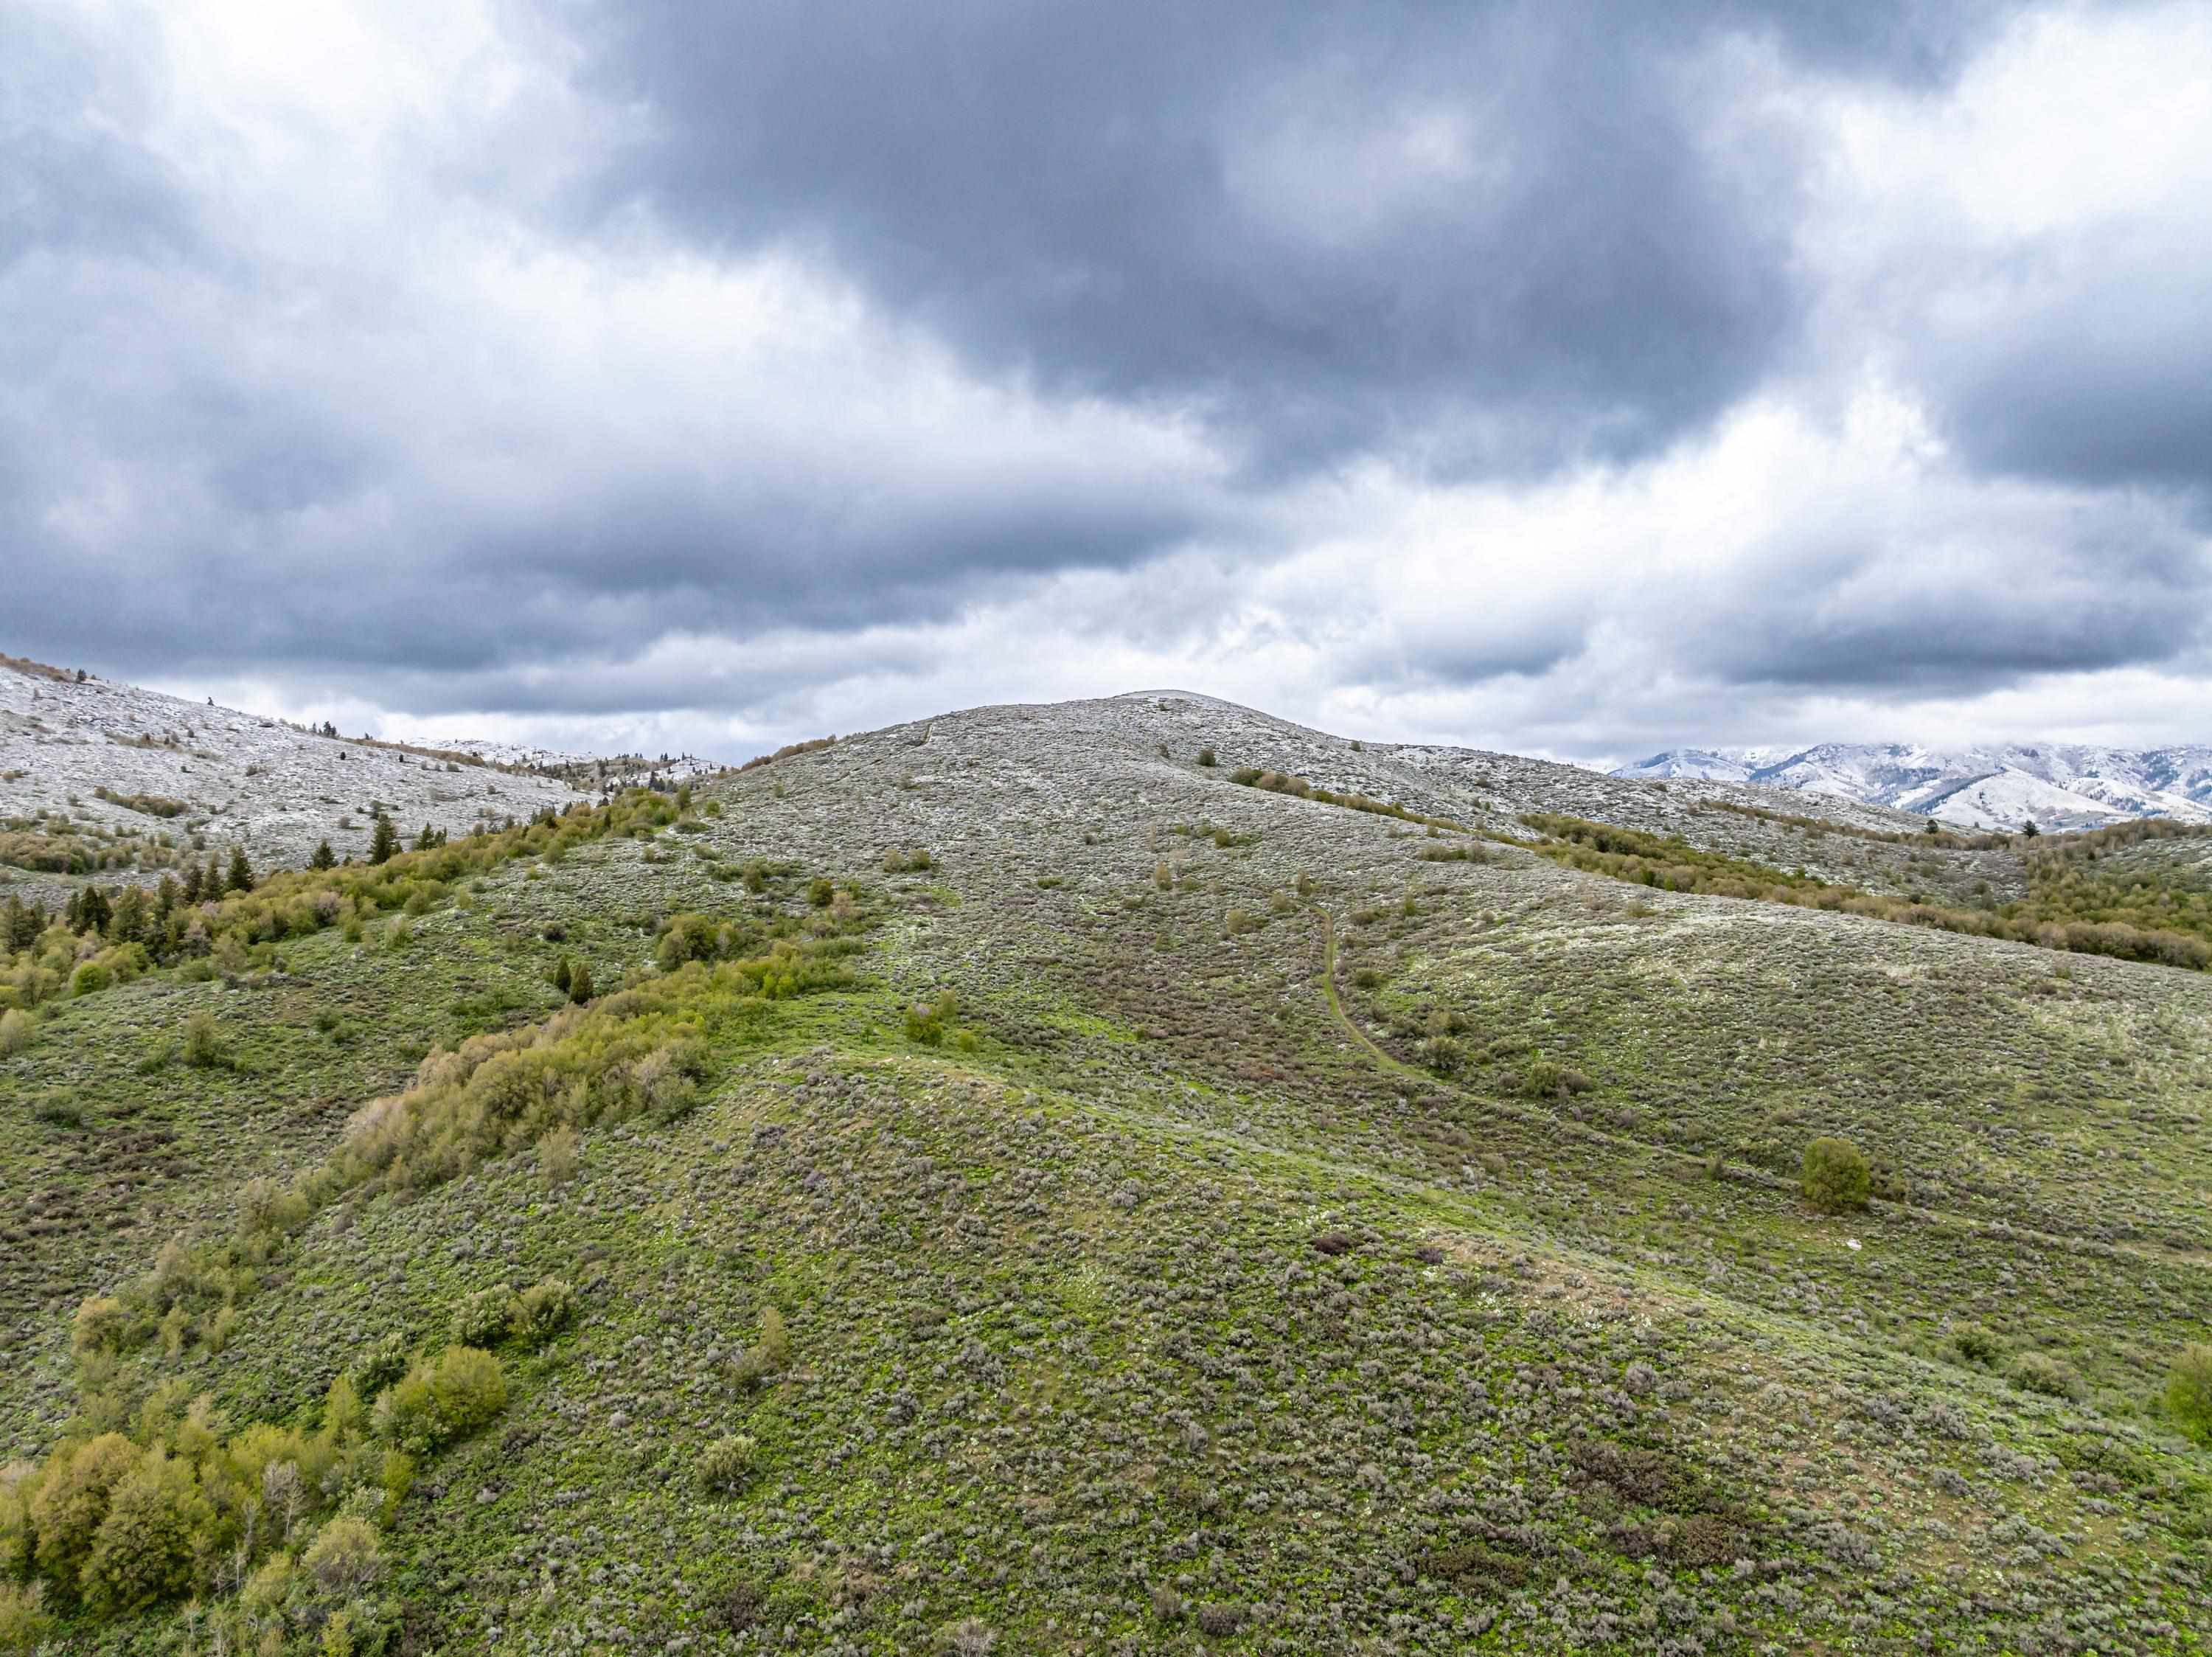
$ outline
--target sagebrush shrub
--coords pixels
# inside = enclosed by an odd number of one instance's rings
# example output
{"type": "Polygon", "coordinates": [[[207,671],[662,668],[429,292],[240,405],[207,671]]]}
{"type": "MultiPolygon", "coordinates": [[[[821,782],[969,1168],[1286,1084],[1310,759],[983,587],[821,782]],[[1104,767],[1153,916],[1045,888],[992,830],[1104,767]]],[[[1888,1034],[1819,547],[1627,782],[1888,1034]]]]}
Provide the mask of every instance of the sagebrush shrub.
{"type": "Polygon", "coordinates": [[[455,1343],[465,1347],[489,1348],[497,1343],[507,1333],[514,1299],[504,1287],[478,1290],[465,1296],[454,1307],[451,1319],[451,1333],[455,1343]]]}
{"type": "Polygon", "coordinates": [[[750,1481],[757,1469],[757,1447],[754,1440],[748,1435],[732,1435],[719,1439],[702,1451],[695,1471],[702,1488],[718,1495],[737,1494],[750,1481]]]}
{"type": "Polygon", "coordinates": [[[529,1287],[514,1299],[509,1309],[508,1331],[517,1342],[529,1348],[541,1345],[567,1325],[575,1313],[575,1295],[573,1287],[563,1280],[549,1276],[529,1287]]]}
{"type": "Polygon", "coordinates": [[[2049,1397],[2071,1398],[2080,1397],[2084,1390],[2081,1379],[2070,1366],[2045,1354],[2025,1351],[2015,1357],[2007,1371],[2009,1380],[2021,1390],[2049,1397]]]}

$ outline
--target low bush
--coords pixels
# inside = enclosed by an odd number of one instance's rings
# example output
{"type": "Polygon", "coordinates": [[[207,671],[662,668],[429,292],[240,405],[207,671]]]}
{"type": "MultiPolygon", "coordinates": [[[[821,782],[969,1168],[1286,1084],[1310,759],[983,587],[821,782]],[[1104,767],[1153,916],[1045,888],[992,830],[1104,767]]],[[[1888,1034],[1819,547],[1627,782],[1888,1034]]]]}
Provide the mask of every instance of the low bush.
{"type": "Polygon", "coordinates": [[[514,1299],[509,1312],[507,1333],[519,1343],[530,1349],[544,1344],[573,1319],[576,1307],[575,1291],[565,1280],[548,1276],[526,1288],[514,1299]]]}
{"type": "Polygon", "coordinates": [[[2008,1378],[2019,1389],[2050,1398],[2075,1398],[2083,1396],[2084,1387],[2079,1374],[2067,1363],[2042,1353],[2023,1352],[2015,1357],[2007,1371],[2008,1378]]]}
{"type": "Polygon", "coordinates": [[[452,1339],[460,1346],[488,1349],[498,1343],[507,1333],[514,1298],[504,1287],[471,1292],[454,1307],[450,1323],[452,1339]]]}
{"type": "Polygon", "coordinates": [[[756,1441],[749,1436],[733,1434],[716,1441],[702,1451],[696,1469],[696,1480],[703,1489],[718,1495],[735,1495],[749,1483],[757,1471],[757,1453],[756,1441]]]}
{"type": "Polygon", "coordinates": [[[447,1347],[437,1359],[418,1358],[404,1376],[379,1395],[373,1416],[378,1432],[404,1452],[418,1455],[476,1430],[496,1416],[506,1403],[505,1384],[497,1357],[483,1349],[456,1345],[447,1347]]]}
{"type": "Polygon", "coordinates": [[[2212,1444],[2212,1344],[2193,1343],[2185,1348],[2177,1356],[2170,1370],[2164,1395],[2166,1413],[2184,1432],[2201,1443],[2212,1444]]]}
{"type": "Polygon", "coordinates": [[[1866,1208],[1871,1191],[1871,1170],[1865,1156],[1846,1141],[1825,1136],[1810,1142],[1803,1154],[1801,1188],[1806,1199],[1822,1212],[1838,1213],[1866,1208]]]}

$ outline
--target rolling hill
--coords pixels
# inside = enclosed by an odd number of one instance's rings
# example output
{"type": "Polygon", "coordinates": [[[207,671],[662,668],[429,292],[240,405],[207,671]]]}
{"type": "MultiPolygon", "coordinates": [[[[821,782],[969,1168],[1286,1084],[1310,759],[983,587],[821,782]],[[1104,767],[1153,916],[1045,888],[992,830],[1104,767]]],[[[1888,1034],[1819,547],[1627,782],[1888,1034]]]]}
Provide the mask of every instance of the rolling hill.
{"type": "Polygon", "coordinates": [[[2212,1611],[2212,977],[2188,953],[2212,931],[2206,839],[2175,824],[2043,838],[1948,833],[1886,807],[1717,780],[1614,778],[1496,753],[1343,740],[1196,695],[1165,690],[1089,702],[975,709],[839,740],[674,792],[568,796],[380,864],[278,873],[175,916],[10,939],[0,1013],[0,1649],[356,1652],[2201,1652],[2212,1611]]]}

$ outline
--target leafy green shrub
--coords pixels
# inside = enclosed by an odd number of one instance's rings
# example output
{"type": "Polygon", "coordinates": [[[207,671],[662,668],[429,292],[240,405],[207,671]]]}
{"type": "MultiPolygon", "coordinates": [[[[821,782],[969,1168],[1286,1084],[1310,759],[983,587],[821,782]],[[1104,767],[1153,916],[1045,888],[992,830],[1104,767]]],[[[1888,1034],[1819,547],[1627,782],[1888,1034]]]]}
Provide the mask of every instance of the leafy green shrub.
{"type": "Polygon", "coordinates": [[[31,1502],[30,1515],[36,1537],[35,1560],[40,1571],[70,1595],[78,1591],[80,1572],[108,1514],[115,1492],[137,1471],[144,1453],[122,1434],[111,1432],[95,1438],[69,1453],[57,1453],[31,1502]]]}
{"type": "Polygon", "coordinates": [[[562,1124],[538,1139],[535,1150],[540,1176],[548,1185],[560,1185],[576,1177],[580,1162],[580,1138],[574,1127],[562,1124]]]}
{"type": "Polygon", "coordinates": [[[735,1380],[742,1386],[756,1386],[789,1367],[791,1360],[791,1345],[785,1320],[778,1309],[770,1306],[762,1311],[759,1337],[756,1344],[744,1351],[733,1367],[735,1380]]]}
{"type": "Polygon", "coordinates": [[[2012,1385],[2024,1391],[2051,1398],[2075,1398],[2082,1396],[2085,1389],[2079,1375],[2070,1366],[2047,1355],[2033,1351],[2021,1353],[2014,1359],[2007,1373],[2012,1385]]]}
{"type": "Polygon", "coordinates": [[[46,1585],[39,1581],[21,1588],[0,1581],[0,1650],[30,1657],[53,1631],[53,1619],[46,1610],[46,1585]]]}
{"type": "Polygon", "coordinates": [[[507,1334],[515,1299],[504,1287],[478,1290],[464,1297],[454,1307],[451,1318],[451,1334],[455,1343],[463,1347],[489,1348],[495,1344],[507,1334]]]}
{"type": "Polygon", "coordinates": [[[129,1612],[185,1592],[192,1581],[195,1534],[213,1512],[199,1489],[192,1465],[155,1449],[118,1486],[81,1572],[81,1590],[88,1610],[101,1615],[129,1612]]]}
{"type": "Polygon", "coordinates": [[[1871,1189],[1871,1171],[1866,1158],[1852,1144],[1838,1138],[1824,1136],[1809,1142],[1803,1154],[1801,1187],[1806,1200],[1822,1211],[1834,1214],[1867,1207],[1871,1189]]]}
{"type": "Polygon", "coordinates": [[[1521,1081],[1521,1093],[1532,1100],[1557,1099],[1590,1090],[1591,1081],[1582,1071],[1540,1056],[1531,1060],[1523,1070],[1521,1081]]]}
{"type": "Polygon", "coordinates": [[[954,990],[947,988],[940,991],[929,1006],[915,1005],[908,1008],[903,1020],[905,1039],[918,1044],[934,1046],[941,1044],[945,1038],[946,1024],[958,1013],[958,996],[954,990]]]}
{"type": "Polygon", "coordinates": [[[120,1301],[111,1296],[93,1296],[82,1301],[72,1321],[70,1354],[80,1361],[93,1355],[119,1351],[125,1343],[131,1322],[130,1315],[120,1301]]]}
{"type": "Polygon", "coordinates": [[[576,1296],[573,1287],[563,1280],[548,1276],[526,1288],[511,1302],[507,1332],[521,1345],[532,1348],[544,1344],[574,1319],[576,1296]]]}
{"type": "Polygon", "coordinates": [[[419,1358],[402,1378],[379,1395],[373,1416],[378,1431],[404,1451],[420,1454],[482,1426],[505,1407],[505,1386],[497,1358],[479,1348],[449,1346],[436,1361],[419,1358]]]}
{"type": "Polygon", "coordinates": [[[43,1584],[15,1585],[0,1582],[0,1651],[27,1657],[40,1648],[52,1630],[55,1620],[45,1609],[43,1584]]]}
{"type": "Polygon", "coordinates": [[[396,1331],[385,1336],[365,1353],[349,1372],[357,1395],[372,1399],[406,1374],[410,1365],[409,1345],[404,1337],[396,1331]]]}
{"type": "Polygon", "coordinates": [[[460,1437],[488,1422],[506,1406],[506,1387],[498,1359],[488,1351],[466,1346],[449,1347],[440,1357],[431,1380],[438,1413],[450,1436],[460,1437]]]}
{"type": "Polygon", "coordinates": [[[21,1009],[11,1008],[0,1015],[0,1057],[10,1057],[27,1050],[35,1036],[36,1029],[35,1021],[30,1014],[21,1009]]]}
{"type": "Polygon", "coordinates": [[[203,1009],[193,1013],[187,1021],[181,1052],[187,1063],[198,1068],[212,1068],[220,1064],[222,1058],[222,1045],[220,1031],[211,1014],[203,1009]]]}
{"type": "Polygon", "coordinates": [[[1196,764],[1201,767],[1212,768],[1217,765],[1217,756],[1214,749],[1209,746],[1199,750],[1196,758],[1196,764]]]}
{"type": "Polygon", "coordinates": [[[2179,1354],[2170,1371],[2164,1394],[2166,1412],[2185,1434],[2203,1443],[2212,1444],[2212,1343],[2191,1343],[2179,1354]]]}
{"type": "Polygon", "coordinates": [[[714,1494],[731,1495],[738,1492],[751,1480],[757,1470],[757,1454],[756,1441],[747,1435],[733,1435],[718,1440],[702,1451],[695,1472],[701,1487],[714,1494]]]}
{"type": "Polygon", "coordinates": [[[374,1526],[351,1514],[340,1514],[326,1522],[301,1558],[301,1568],[325,1597],[336,1602],[354,1599],[374,1586],[384,1574],[380,1538],[374,1526]]]}

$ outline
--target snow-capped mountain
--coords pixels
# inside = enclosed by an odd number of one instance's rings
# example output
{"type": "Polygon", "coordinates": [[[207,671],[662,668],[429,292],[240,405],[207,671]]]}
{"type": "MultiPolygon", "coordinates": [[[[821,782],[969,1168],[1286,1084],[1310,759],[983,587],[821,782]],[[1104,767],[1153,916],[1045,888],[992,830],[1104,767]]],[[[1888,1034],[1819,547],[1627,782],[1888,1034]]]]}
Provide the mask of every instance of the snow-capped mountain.
{"type": "Polygon", "coordinates": [[[1668,751],[1613,771],[1614,776],[1640,779],[1700,777],[1838,796],[1912,811],[1960,826],[2012,830],[2033,821],[2045,828],[2089,827],[2124,819],[2150,816],[2212,823],[2212,746],[2189,746],[2140,752],[2068,743],[1994,745],[1949,750],[1896,744],[1824,744],[1803,749],[1685,749],[1668,751]]]}

